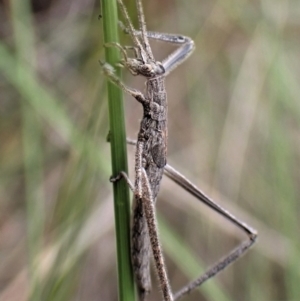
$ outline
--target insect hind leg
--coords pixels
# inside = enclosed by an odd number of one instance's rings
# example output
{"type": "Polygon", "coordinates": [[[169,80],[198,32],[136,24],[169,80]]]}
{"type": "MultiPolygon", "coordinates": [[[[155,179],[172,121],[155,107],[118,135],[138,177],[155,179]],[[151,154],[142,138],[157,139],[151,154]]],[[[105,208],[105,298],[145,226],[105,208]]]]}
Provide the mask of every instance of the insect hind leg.
{"type": "Polygon", "coordinates": [[[248,238],[249,239],[241,243],[238,247],[234,249],[228,254],[216,263],[203,274],[196,279],[185,286],[174,295],[174,300],[178,300],[182,297],[190,293],[204,282],[217,274],[241,257],[255,242],[257,238],[257,232],[252,228],[216,203],[206,195],[186,178],[170,166],[166,164],[165,170],[165,174],[172,180],[188,192],[194,196],[200,201],[221,215],[234,224],[243,231],[244,231],[248,238]]]}

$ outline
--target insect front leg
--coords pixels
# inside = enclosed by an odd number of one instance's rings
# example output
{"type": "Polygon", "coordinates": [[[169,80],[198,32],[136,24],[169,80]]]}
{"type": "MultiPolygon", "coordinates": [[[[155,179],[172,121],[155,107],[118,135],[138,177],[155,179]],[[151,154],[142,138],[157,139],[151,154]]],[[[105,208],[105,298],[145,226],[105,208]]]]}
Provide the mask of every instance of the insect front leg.
{"type": "Polygon", "coordinates": [[[100,65],[101,65],[105,74],[112,83],[113,83],[124,91],[132,96],[141,103],[144,104],[149,102],[141,92],[135,89],[131,88],[126,85],[116,76],[114,68],[109,64],[105,62],[100,61],[100,65]]]}
{"type": "Polygon", "coordinates": [[[139,57],[139,52],[137,47],[135,46],[123,46],[118,43],[114,42],[110,42],[112,43],[107,43],[103,46],[108,47],[114,47],[118,49],[121,53],[123,57],[123,58],[120,63],[116,64],[121,68],[126,67],[130,72],[130,73],[135,76],[140,74],[129,67],[133,66],[132,65],[132,62],[129,61],[133,59],[128,58],[127,51],[128,50],[133,50],[135,55],[135,58],[138,59],[139,57]]]}
{"type": "Polygon", "coordinates": [[[186,178],[170,166],[166,164],[165,170],[165,174],[176,183],[197,198],[197,199],[205,204],[221,215],[234,224],[243,231],[248,236],[248,240],[241,243],[238,247],[233,250],[223,258],[216,263],[203,274],[196,279],[185,286],[174,295],[174,300],[177,300],[193,291],[197,287],[210,278],[214,276],[220,272],[239,258],[255,243],[257,236],[257,232],[252,228],[245,223],[241,221],[229,212],[216,203],[202,192],[200,189],[193,184],[186,178]]]}
{"type": "MultiPolygon", "coordinates": [[[[167,75],[188,58],[192,53],[195,47],[194,42],[191,38],[186,36],[175,34],[164,33],[148,31],[147,30],[146,34],[148,38],[174,44],[181,46],[167,57],[167,58],[162,61],[162,64],[165,70],[165,75],[167,75]]],[[[120,26],[125,33],[129,33],[129,29],[127,29],[120,21],[119,24],[120,26]]],[[[135,36],[141,36],[143,32],[135,30],[133,32],[135,36]]]]}

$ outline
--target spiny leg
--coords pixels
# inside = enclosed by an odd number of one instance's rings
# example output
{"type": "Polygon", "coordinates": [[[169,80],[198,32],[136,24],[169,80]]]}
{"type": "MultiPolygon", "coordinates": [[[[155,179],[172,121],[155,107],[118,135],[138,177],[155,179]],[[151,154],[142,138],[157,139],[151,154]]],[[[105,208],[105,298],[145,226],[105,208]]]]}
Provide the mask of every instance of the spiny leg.
{"type": "MultiPolygon", "coordinates": [[[[139,297],[139,301],[146,301],[148,295],[151,291],[150,261],[150,241],[148,228],[145,213],[145,208],[143,199],[142,186],[142,173],[140,173],[139,182],[135,187],[125,172],[120,172],[117,176],[109,178],[111,182],[115,182],[123,178],[129,186],[133,192],[135,197],[134,196],[132,227],[131,255],[132,264],[136,283],[139,297]],[[139,191],[141,192],[140,198],[138,197],[139,191]],[[136,186],[141,186],[140,189],[136,186]]],[[[138,178],[139,176],[135,177],[138,178]]]]}
{"type": "MultiPolygon", "coordinates": [[[[150,263],[150,241],[148,228],[145,213],[145,207],[143,203],[142,180],[142,172],[136,174],[136,182],[135,187],[125,172],[121,172],[115,177],[111,177],[110,181],[113,182],[120,180],[122,177],[125,180],[134,194],[134,206],[132,224],[131,258],[135,278],[139,297],[139,301],[146,301],[146,299],[151,290],[150,263]],[[140,194],[140,198],[136,197],[140,194]]],[[[139,152],[139,148],[137,148],[137,153],[139,152]]]]}
{"type": "Polygon", "coordinates": [[[148,39],[146,26],[145,17],[143,11],[141,0],[136,0],[136,5],[138,14],[139,24],[139,28],[142,34],[142,42],[147,54],[149,58],[149,59],[154,60],[154,58],[148,39]]]}
{"type": "MultiPolygon", "coordinates": [[[[163,170],[167,177],[168,177],[181,187],[201,201],[228,220],[233,223],[248,235],[251,239],[255,239],[257,235],[256,230],[251,227],[237,218],[232,214],[221,206],[216,203],[203,192],[183,175],[177,171],[171,166],[168,163],[163,170]]],[[[131,139],[126,137],[127,144],[131,145],[135,145],[137,144],[136,140],[131,139]]]]}
{"type": "MultiPolygon", "coordinates": [[[[198,199],[233,223],[245,232],[249,239],[241,244],[226,256],[220,260],[202,275],[179,290],[172,299],[171,291],[166,271],[161,248],[158,237],[157,225],[153,200],[150,185],[144,169],[141,170],[143,196],[141,200],[144,205],[144,209],[146,216],[147,225],[151,241],[152,248],[158,273],[164,296],[164,300],[178,300],[190,293],[206,281],[220,272],[238,259],[255,243],[257,236],[256,230],[255,230],[243,222],[238,219],[207,196],[187,179],[169,165],[166,165],[165,170],[165,174],[176,183],[198,199]]],[[[118,176],[112,179],[112,181],[118,180],[122,176],[133,191],[137,191],[128,177],[126,173],[122,172],[118,176]]],[[[144,283],[142,290],[143,295],[140,291],[141,300],[144,300],[150,291],[150,285],[146,286],[144,283]]],[[[136,141],[127,138],[127,143],[131,145],[136,145],[136,141]]],[[[148,271],[143,275],[144,279],[144,282],[149,282],[148,271]]]]}
{"type": "Polygon", "coordinates": [[[126,24],[126,25],[128,28],[129,33],[133,41],[133,42],[138,49],[140,53],[140,55],[143,61],[146,62],[149,57],[147,50],[145,50],[143,46],[140,42],[138,38],[134,34],[134,28],[129,16],[128,12],[122,0],[118,0],[118,4],[121,10],[125,20],[126,24]]]}
{"type": "MultiPolygon", "coordinates": [[[[164,33],[148,31],[146,33],[147,37],[152,39],[161,41],[173,44],[181,45],[180,47],[170,54],[167,58],[162,61],[162,64],[165,70],[165,76],[169,74],[172,71],[179,65],[185,61],[192,53],[194,49],[194,41],[189,37],[181,35],[175,34],[164,33]]],[[[119,23],[120,27],[127,34],[131,31],[127,28],[120,22],[119,23]]],[[[143,34],[141,31],[133,30],[133,34],[136,36],[139,36],[143,34]]]]}
{"type": "Polygon", "coordinates": [[[220,214],[233,223],[247,234],[248,240],[242,243],[236,248],[206,271],[206,272],[195,280],[191,282],[180,290],[174,295],[174,300],[177,300],[191,292],[205,281],[214,276],[220,272],[239,258],[255,243],[257,236],[257,232],[252,228],[245,223],[236,218],[236,217],[220,206],[207,196],[198,188],[182,175],[170,166],[166,164],[165,170],[165,174],[176,183],[187,191],[193,195],[200,201],[204,203],[211,208],[220,214]]]}
{"type": "MultiPolygon", "coordinates": [[[[204,203],[218,213],[234,224],[239,228],[246,233],[249,239],[241,244],[222,259],[215,264],[201,276],[187,285],[177,292],[174,296],[174,300],[177,300],[186,295],[190,293],[204,282],[217,274],[241,257],[255,242],[257,237],[256,231],[245,223],[236,218],[236,217],[216,203],[202,192],[202,191],[181,174],[167,164],[164,171],[166,175],[176,183],[194,196],[200,201],[204,203]]],[[[136,141],[127,138],[127,143],[132,145],[136,145],[136,141]]]]}
{"type": "Polygon", "coordinates": [[[134,36],[133,31],[134,33],[134,28],[129,16],[128,12],[122,0],[118,0],[118,4],[123,15],[127,26],[128,27],[128,31],[131,36],[133,41],[136,46],[142,48],[142,45],[141,45],[139,40],[134,36]]]}
{"type": "Polygon", "coordinates": [[[109,42],[111,43],[106,43],[105,42],[104,47],[114,47],[118,49],[119,49],[119,50],[122,54],[123,55],[123,59],[126,61],[128,61],[128,57],[126,51],[127,47],[125,47],[116,42],[109,42]]]}
{"type": "MultiPolygon", "coordinates": [[[[135,58],[138,58],[139,54],[137,48],[138,47],[130,46],[123,46],[116,42],[110,42],[112,43],[108,43],[104,44],[104,47],[114,47],[118,49],[121,53],[123,57],[119,64],[118,62],[116,65],[122,68],[125,67],[129,70],[131,74],[135,76],[140,74],[136,71],[132,70],[130,60],[128,57],[126,50],[134,50],[135,56],[135,58]]],[[[113,70],[112,70],[113,72],[115,71],[113,70]]]]}
{"type": "MultiPolygon", "coordinates": [[[[145,170],[142,165],[142,155],[144,146],[143,142],[139,141],[136,143],[135,166],[135,171],[136,175],[135,184],[135,198],[137,203],[136,206],[143,205],[142,206],[144,214],[140,213],[141,217],[145,216],[148,230],[148,235],[150,239],[151,247],[161,288],[163,295],[164,301],[171,301],[173,300],[165,265],[162,250],[158,236],[158,229],[155,212],[154,201],[150,184],[145,170]]],[[[145,282],[139,287],[140,295],[145,298],[149,291],[148,283],[151,283],[150,278],[148,264],[136,273],[140,274],[139,278],[144,279],[145,282]],[[147,275],[144,273],[147,272],[147,275]]],[[[140,256],[139,261],[148,263],[149,254],[145,254],[149,245],[145,245],[140,247],[146,251],[141,253],[140,256]]],[[[140,235],[133,230],[133,248],[135,242],[140,243],[140,235]]],[[[132,227],[139,226],[143,231],[142,224],[143,220],[135,220],[132,227]]],[[[142,237],[142,241],[148,243],[147,238],[142,237]]],[[[135,214],[139,213],[139,208],[136,207],[135,214]]],[[[136,255],[137,254],[133,254],[133,261],[136,255]]],[[[139,249],[140,245],[136,248],[139,249]]]]}
{"type": "Polygon", "coordinates": [[[132,96],[141,103],[144,104],[144,103],[148,103],[148,101],[143,94],[139,91],[135,89],[133,89],[127,86],[116,76],[114,68],[109,64],[105,62],[100,61],[100,65],[101,65],[105,74],[109,79],[109,80],[117,86],[119,87],[125,92],[131,95],[132,96]]]}
{"type": "Polygon", "coordinates": [[[119,181],[122,177],[124,179],[132,192],[136,191],[135,190],[134,186],[127,174],[123,171],[121,171],[118,175],[114,177],[110,177],[110,182],[114,183],[115,182],[119,181]]]}
{"type": "Polygon", "coordinates": [[[165,167],[164,171],[167,176],[184,189],[190,193],[194,196],[199,200],[220,214],[228,220],[233,223],[243,231],[249,236],[251,237],[252,235],[256,237],[256,231],[245,223],[241,221],[232,214],[222,207],[216,203],[203,192],[196,186],[184,176],[174,169],[174,168],[167,164],[165,167]]]}
{"type": "Polygon", "coordinates": [[[159,240],[157,222],[155,212],[154,202],[150,185],[145,169],[142,166],[142,153],[144,145],[143,142],[138,141],[136,144],[135,167],[135,172],[136,174],[135,181],[134,187],[126,173],[122,172],[116,177],[111,179],[111,181],[115,181],[123,177],[134,192],[135,200],[136,203],[134,213],[133,224],[132,259],[138,286],[140,300],[145,300],[151,289],[151,281],[149,271],[149,238],[159,280],[163,295],[164,301],[172,301],[173,299],[164,261],[162,250],[159,240]],[[147,230],[145,227],[145,221],[147,225],[147,230]],[[144,243],[140,246],[141,241],[144,243]]]}
{"type": "Polygon", "coordinates": [[[146,29],[144,14],[142,8],[141,0],[136,0],[139,22],[139,31],[135,30],[130,19],[126,8],[121,0],[118,0],[119,5],[123,13],[126,22],[127,28],[120,22],[119,23],[122,28],[125,32],[130,34],[144,62],[146,62],[146,56],[152,60],[154,60],[154,57],[152,53],[148,38],[159,40],[170,43],[182,45],[164,60],[163,60],[162,64],[165,70],[165,75],[168,74],[180,64],[186,60],[189,55],[193,52],[194,48],[194,43],[192,39],[188,37],[176,34],[161,33],[148,31],[146,29]],[[141,36],[143,45],[140,42],[136,36],[141,36]]]}
{"type": "Polygon", "coordinates": [[[143,178],[143,202],[144,208],[148,229],[153,255],[160,284],[163,295],[164,301],[173,301],[173,298],[169,281],[166,270],[166,266],[164,260],[161,246],[159,241],[158,234],[158,229],[156,217],[155,213],[154,202],[150,185],[147,175],[144,169],[142,170],[143,178]]]}

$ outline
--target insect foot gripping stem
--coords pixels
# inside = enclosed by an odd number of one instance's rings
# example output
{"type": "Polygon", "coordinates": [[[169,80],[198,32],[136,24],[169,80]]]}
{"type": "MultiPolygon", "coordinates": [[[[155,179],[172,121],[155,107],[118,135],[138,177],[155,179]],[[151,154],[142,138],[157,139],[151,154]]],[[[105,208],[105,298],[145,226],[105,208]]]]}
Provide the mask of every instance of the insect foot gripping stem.
{"type": "Polygon", "coordinates": [[[134,186],[133,184],[126,173],[123,171],[121,171],[118,175],[114,177],[115,176],[111,176],[110,178],[110,182],[114,183],[119,181],[119,180],[123,178],[126,182],[131,190],[132,191],[134,192],[134,186]]]}

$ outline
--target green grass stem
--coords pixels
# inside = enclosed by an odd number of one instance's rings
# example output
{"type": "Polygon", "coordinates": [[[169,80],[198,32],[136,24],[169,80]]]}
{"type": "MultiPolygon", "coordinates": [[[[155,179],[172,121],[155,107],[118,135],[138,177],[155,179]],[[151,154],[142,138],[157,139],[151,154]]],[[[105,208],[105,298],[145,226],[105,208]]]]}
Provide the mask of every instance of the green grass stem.
{"type": "MultiPolygon", "coordinates": [[[[37,259],[41,251],[43,243],[43,237],[45,220],[44,209],[45,200],[43,190],[43,168],[42,135],[41,124],[39,116],[27,102],[23,98],[21,102],[22,114],[22,122],[23,162],[24,166],[26,203],[27,227],[27,251],[30,291],[30,301],[41,300],[41,283],[39,274],[40,270],[37,266],[37,259]]],[[[21,63],[26,64],[31,74],[34,74],[35,64],[34,34],[32,23],[32,18],[30,5],[29,1],[17,1],[11,1],[11,12],[14,36],[14,41],[16,52],[16,72],[15,77],[22,81],[22,76],[21,63]]]]}
{"type": "MultiPolygon", "coordinates": [[[[130,256],[130,203],[128,185],[123,180],[113,183],[115,216],[116,242],[117,246],[119,298],[120,301],[130,300],[134,300],[135,296],[134,291],[134,284],[130,256]]],[[[117,175],[121,171],[127,172],[127,160],[126,139],[123,102],[122,97],[122,91],[112,83],[108,82],[108,101],[110,125],[110,137],[111,149],[112,169],[113,175],[117,175]]],[[[104,43],[114,42],[118,42],[118,30],[117,26],[118,22],[117,8],[116,1],[108,0],[101,1],[102,7],[104,39],[104,43]]],[[[113,66],[120,60],[118,49],[110,47],[105,49],[106,61],[113,66]]],[[[120,70],[116,69],[117,76],[120,76],[120,70]]]]}

